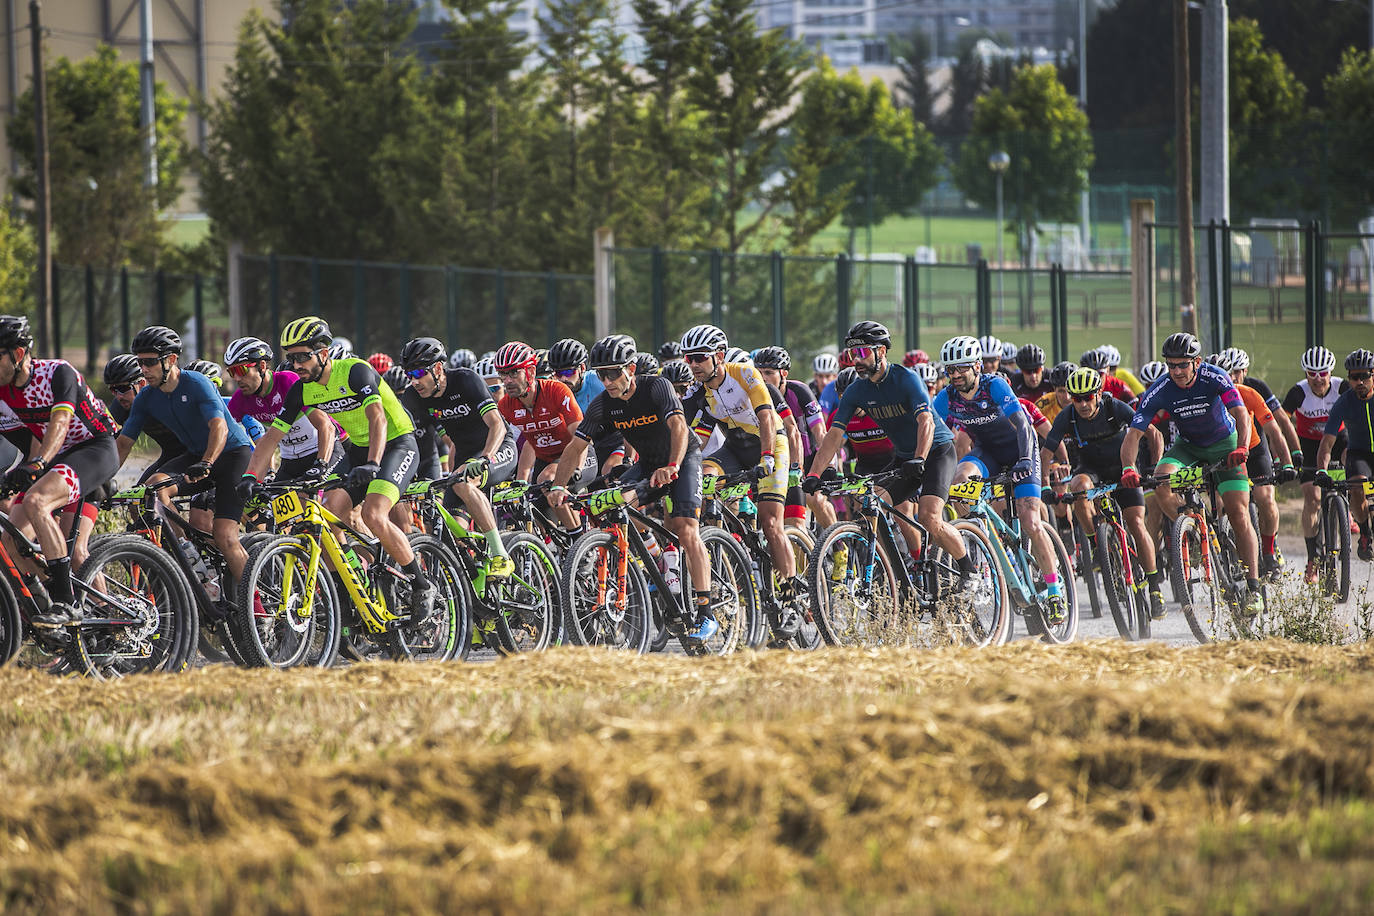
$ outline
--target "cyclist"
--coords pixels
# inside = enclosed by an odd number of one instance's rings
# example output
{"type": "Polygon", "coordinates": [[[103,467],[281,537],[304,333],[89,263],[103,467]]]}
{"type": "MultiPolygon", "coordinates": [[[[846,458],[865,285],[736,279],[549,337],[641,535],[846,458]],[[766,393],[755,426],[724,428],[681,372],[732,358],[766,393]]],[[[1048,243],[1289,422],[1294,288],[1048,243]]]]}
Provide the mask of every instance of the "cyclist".
{"type": "Polygon", "coordinates": [[[333,417],[348,437],[346,448],[350,467],[344,488],[354,505],[361,503],[363,524],[378,538],[388,555],[400,565],[410,581],[409,620],[416,623],[427,615],[437,591],[428,579],[404,532],[388,516],[415,475],[419,461],[412,421],[394,393],[370,364],[356,357],[337,359],[331,356],[331,344],[336,342],[326,321],[313,315],[289,322],[281,332],[280,345],[300,377],[287,392],[282,410],[270,426],[237,488],[242,498],[250,496],[267,467],[272,452],[302,414],[315,408],[333,417]]]}
{"type": "Polygon", "coordinates": [[[941,374],[934,364],[927,362],[918,364],[914,370],[925,385],[929,395],[933,398],[941,388],[941,374]]]}
{"type": "Polygon", "coordinates": [[[1050,393],[1042,396],[1035,401],[1036,406],[1051,424],[1056,419],[1059,413],[1072,402],[1067,387],[1068,378],[1080,367],[1071,361],[1062,361],[1054,366],[1047,375],[1047,380],[1052,389],[1050,393]]]}
{"type": "MultiPolygon", "coordinates": [[[[886,431],[860,407],[856,407],[849,421],[844,427],[844,442],[848,449],[853,472],[862,475],[876,475],[895,465],[893,459],[894,447],[886,431]]],[[[858,376],[854,367],[846,367],[837,375],[836,384],[841,397],[858,376]]],[[[834,411],[827,418],[827,429],[834,429],[834,411]]]]}
{"type": "Polygon", "coordinates": [[[393,367],[394,363],[393,359],[387,354],[383,352],[375,352],[367,358],[367,362],[380,374],[385,375],[385,373],[393,367]]]}
{"type": "MultiPolygon", "coordinates": [[[[1247,385],[1255,390],[1261,396],[1273,415],[1287,445],[1285,452],[1291,456],[1291,463],[1297,467],[1302,467],[1301,443],[1292,420],[1267,383],[1249,373],[1250,363],[1250,356],[1244,349],[1232,347],[1223,351],[1222,356],[1228,360],[1231,367],[1230,372],[1235,383],[1247,385]]],[[[1283,454],[1276,454],[1274,458],[1282,460],[1283,454]]],[[[1146,371],[1142,367],[1142,381],[1146,371]]]]}
{"type": "Polygon", "coordinates": [[[1061,621],[1068,609],[1053,547],[1042,523],[1041,475],[1037,437],[1027,413],[1003,376],[979,372],[980,364],[985,365],[983,345],[973,337],[961,336],[949,339],[942,348],[941,359],[951,384],[934,399],[934,411],[943,420],[957,422],[972,440],[974,448],[961,459],[953,479],[958,483],[977,475],[990,479],[1008,468],[1014,481],[1013,495],[1023,531],[1044,574],[1049,600],[1048,616],[1053,624],[1061,621]]]}
{"type": "Polygon", "coordinates": [[[618,480],[620,488],[646,482],[650,487],[669,487],[670,509],[666,523],[676,537],[693,585],[691,608],[696,613],[687,636],[701,641],[711,638],[719,629],[710,602],[710,565],[699,531],[698,518],[702,502],[702,462],[697,438],[688,428],[682,405],[668,380],[659,376],[639,377],[635,364],[635,341],[627,335],[610,335],[594,344],[588,361],[605,385],[605,392],[594,399],[564,453],[566,461],[560,462],[549,497],[551,505],[561,506],[566,497],[566,487],[582,454],[589,450],[590,442],[612,430],[620,432],[639,457],[618,480]]]}
{"type": "Polygon", "coordinates": [[[1136,402],[1136,398],[1122,380],[1107,374],[1108,355],[1100,349],[1093,349],[1083,352],[1079,362],[1079,366],[1092,368],[1097,371],[1103,376],[1103,391],[1107,394],[1133,406],[1136,402]]]}
{"type": "Polygon", "coordinates": [[[804,527],[806,523],[806,509],[808,505],[816,513],[818,524],[823,528],[835,522],[834,510],[830,502],[812,494],[804,500],[800,485],[800,471],[809,461],[825,435],[826,421],[809,387],[805,384],[788,378],[792,359],[784,347],[770,346],[759,349],[755,357],[755,366],[768,384],[781,391],[798,426],[806,425],[797,438],[801,448],[790,472],[785,518],[787,524],[804,527]]]}
{"type": "Polygon", "coordinates": [[[569,337],[555,343],[548,351],[548,360],[554,378],[571,388],[580,409],[584,412],[594,398],[603,391],[604,387],[595,375],[587,372],[587,348],[580,342],[569,337]]]}
{"type": "Polygon", "coordinates": [[[1043,348],[1033,344],[1026,344],[1015,353],[1015,361],[1019,371],[1012,374],[1011,379],[1012,390],[1017,396],[1035,403],[1045,396],[1053,394],[1054,388],[1044,369],[1045,354],[1043,348]]]}
{"type": "MultiPolygon", "coordinates": [[[[1219,368],[1202,362],[1200,341],[1189,333],[1174,333],[1163,342],[1162,351],[1168,374],[1149,387],[1141,398],[1120,451],[1123,470],[1121,485],[1129,487],[1140,486],[1141,476],[1136,466],[1141,437],[1159,414],[1168,412],[1176,430],[1173,442],[1156,466],[1156,474],[1165,475],[1180,467],[1225,462],[1227,468],[1216,473],[1217,491],[1235,534],[1236,545],[1245,570],[1248,597],[1243,603],[1244,612],[1252,616],[1264,611],[1264,600],[1258,577],[1258,542],[1249,518],[1250,482],[1244,469],[1250,449],[1238,439],[1238,430],[1248,430],[1252,419],[1230,377],[1219,368]]],[[[1167,480],[1154,489],[1163,518],[1171,522],[1177,515],[1178,501],[1167,480]]]]}
{"type": "Polygon", "coordinates": [[[752,366],[742,362],[727,362],[725,358],[729,345],[725,332],[712,325],[699,325],[686,330],[680,341],[695,381],[684,402],[684,416],[710,418],[711,424],[719,427],[724,437],[722,444],[703,454],[703,474],[734,475],[749,467],[758,467],[758,515],[780,583],[778,596],[786,605],[802,594],[805,585],[796,573],[795,558],[784,531],[783,512],[788,483],[789,445],[767,384],[752,366]]]}
{"type": "Polygon", "coordinates": [[[663,364],[661,375],[669,380],[679,397],[683,397],[693,381],[690,369],[684,361],[680,359],[663,364]]]}
{"type": "MultiPolygon", "coordinates": [[[[1349,481],[1374,479],[1374,378],[1374,352],[1361,348],[1350,353],[1344,361],[1348,390],[1339,397],[1331,409],[1318,450],[1316,465],[1319,474],[1324,474],[1343,426],[1348,440],[1342,459],[1349,481]]],[[[1351,510],[1359,530],[1357,556],[1367,562],[1374,558],[1368,505],[1362,487],[1349,490],[1351,510]]]]}
{"type": "Polygon", "coordinates": [[[500,397],[502,386],[492,358],[488,357],[477,361],[472,368],[483,381],[494,400],[500,397]]]}
{"type": "MultiPolygon", "coordinates": [[[[1093,368],[1081,367],[1070,375],[1067,386],[1073,406],[1058,415],[1043,445],[1043,461],[1052,461],[1055,449],[1066,440],[1076,444],[1076,461],[1068,487],[1074,492],[1081,493],[1107,482],[1120,481],[1122,474],[1121,446],[1135,412],[1118,399],[1103,396],[1102,376],[1093,368]]],[[[1144,493],[1140,487],[1119,486],[1111,495],[1122,512],[1123,520],[1135,541],[1138,555],[1148,583],[1151,615],[1154,619],[1163,619],[1162,575],[1157,568],[1153,539],[1146,530],[1144,493]]],[[[1151,426],[1138,450],[1137,459],[1142,466],[1154,467],[1163,453],[1163,437],[1151,426]]],[[[1092,522],[1093,506],[1084,500],[1073,504],[1073,510],[1095,554],[1097,548],[1095,526],[1092,522]]]]}
{"type": "MultiPolygon", "coordinates": [[[[131,354],[121,354],[111,359],[104,368],[103,376],[105,384],[112,394],[108,407],[111,415],[118,426],[122,426],[128,419],[131,407],[137,395],[148,383],[143,376],[137,358],[131,354]]],[[[139,484],[143,483],[166,463],[186,453],[186,448],[179,437],[169,428],[152,417],[144,424],[143,431],[160,447],[160,455],[152,461],[139,477],[139,484]]]]}
{"type": "Polygon", "coordinates": [[[999,374],[1010,383],[1011,373],[1001,365],[1002,355],[1002,342],[994,336],[986,335],[978,339],[981,351],[981,368],[983,374],[999,374]]]}
{"type": "MultiPolygon", "coordinates": [[[[1336,358],[1328,348],[1317,346],[1303,352],[1300,363],[1306,377],[1288,390],[1281,407],[1292,416],[1303,455],[1302,468],[1309,473],[1322,468],[1317,462],[1321,441],[1325,434],[1331,408],[1348,387],[1340,378],[1332,376],[1336,358]]],[[[1320,492],[1311,480],[1305,480],[1302,486],[1304,501],[1301,517],[1301,523],[1307,550],[1307,561],[1304,577],[1305,584],[1315,584],[1318,578],[1317,561],[1320,492]]],[[[1346,443],[1344,431],[1337,427],[1332,448],[1328,451],[1328,460],[1341,461],[1346,443]]]]}
{"type": "Polygon", "coordinates": [[[682,358],[682,352],[680,342],[673,340],[661,344],[658,351],[658,358],[661,364],[665,367],[673,362],[681,362],[682,358]]]}
{"type": "MultiPolygon", "coordinates": [[[[911,370],[886,360],[891,341],[887,328],[874,321],[862,321],[849,328],[844,344],[857,377],[845,388],[832,425],[813,458],[806,483],[809,492],[820,490],[820,475],[832,459],[859,408],[884,431],[894,447],[889,469],[902,472],[888,487],[888,499],[901,514],[910,514],[909,500],[917,496],[917,517],[936,543],[954,558],[960,571],[961,584],[966,584],[975,568],[961,537],[944,519],[944,509],[956,461],[952,433],[933,405],[925,386],[911,370]]],[[[921,548],[918,532],[897,517],[913,559],[921,548]]]]}
{"type": "Polygon", "coordinates": [[[1105,344],[1098,348],[1106,356],[1106,375],[1116,378],[1125,384],[1133,397],[1137,397],[1144,392],[1145,386],[1130,370],[1121,366],[1122,355],[1116,346],[1105,344]]]}
{"type": "MultiPolygon", "coordinates": [[[[296,373],[286,370],[276,371],[271,368],[272,352],[270,345],[258,338],[244,337],[230,342],[223,356],[230,376],[238,387],[228,401],[229,414],[247,426],[248,422],[270,425],[280,413],[288,392],[298,379],[296,373]]],[[[295,480],[316,467],[319,479],[336,471],[344,449],[336,447],[336,426],[324,412],[312,409],[294,423],[280,442],[281,463],[277,475],[282,480],[295,480]]],[[[345,501],[331,507],[331,511],[348,510],[345,501]]],[[[343,498],[330,492],[331,502],[339,502],[343,498]]]]}
{"type": "Polygon", "coordinates": [[[487,574],[494,579],[510,576],[514,568],[496,525],[494,512],[484,489],[490,484],[508,481],[515,473],[517,461],[516,443],[480,377],[471,369],[446,369],[448,355],[439,339],[421,336],[406,343],[400,353],[400,363],[410,383],[400,400],[415,424],[417,442],[422,438],[436,439],[441,432],[452,442],[449,451],[455,470],[461,461],[464,479],[453,484],[444,497],[447,509],[457,510],[459,501],[467,507],[474,529],[482,533],[489,547],[487,574]]]}
{"type": "Polygon", "coordinates": [[[914,368],[915,366],[929,363],[929,356],[923,349],[913,349],[907,351],[903,358],[903,366],[909,368],[914,368]]]}
{"type": "Polygon", "coordinates": [[[645,352],[637,353],[635,358],[636,372],[637,377],[642,379],[652,375],[657,375],[661,370],[661,365],[658,360],[653,354],[645,352]]]}
{"type": "Polygon", "coordinates": [[[823,392],[833,383],[840,369],[837,358],[832,354],[822,352],[813,359],[813,377],[809,385],[817,399],[819,401],[823,392]]]}

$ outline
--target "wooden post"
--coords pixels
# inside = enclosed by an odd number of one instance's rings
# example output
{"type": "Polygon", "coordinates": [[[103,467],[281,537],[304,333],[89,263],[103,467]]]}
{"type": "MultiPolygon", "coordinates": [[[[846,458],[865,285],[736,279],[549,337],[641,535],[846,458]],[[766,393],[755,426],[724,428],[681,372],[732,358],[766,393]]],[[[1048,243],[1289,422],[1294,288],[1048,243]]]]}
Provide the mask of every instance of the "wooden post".
{"type": "Polygon", "coordinates": [[[610,334],[614,321],[614,281],[611,249],[614,247],[614,233],[610,227],[600,227],[594,231],[594,284],[595,306],[594,320],[595,334],[597,340],[610,334]]]}
{"type": "Polygon", "coordinates": [[[1137,368],[1156,358],[1156,327],[1157,323],[1155,286],[1156,280],[1153,269],[1152,235],[1146,224],[1153,224],[1155,217],[1155,207],[1153,199],[1134,199],[1130,201],[1131,215],[1131,277],[1133,337],[1132,342],[1132,365],[1137,368]]]}

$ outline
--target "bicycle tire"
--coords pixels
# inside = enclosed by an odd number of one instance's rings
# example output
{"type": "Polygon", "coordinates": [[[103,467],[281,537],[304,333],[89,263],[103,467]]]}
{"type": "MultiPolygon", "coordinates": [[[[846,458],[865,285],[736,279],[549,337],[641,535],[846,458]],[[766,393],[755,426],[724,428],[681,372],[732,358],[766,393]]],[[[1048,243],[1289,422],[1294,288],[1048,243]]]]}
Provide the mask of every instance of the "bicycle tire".
{"type": "Polygon", "coordinates": [[[1222,634],[1222,622],[1230,617],[1220,580],[1216,574],[1217,562],[1214,557],[1211,574],[1202,565],[1201,533],[1194,517],[1185,514],[1178,517],[1171,528],[1169,554],[1170,578],[1193,636],[1201,644],[1213,642],[1216,636],[1222,634]]]}
{"type": "MultiPolygon", "coordinates": [[[[1057,531],[1051,526],[1042,524],[1042,528],[1049,540],[1056,557],[1056,566],[1060,572],[1059,579],[1063,587],[1065,604],[1064,619],[1056,624],[1050,624],[1038,602],[1034,601],[1023,613],[1023,619],[1030,635],[1039,637],[1048,643],[1061,644],[1071,643],[1076,636],[1078,627],[1078,613],[1076,580],[1068,571],[1072,569],[1071,560],[1057,531]]],[[[1044,585],[1043,578],[1033,553],[1028,550],[1027,557],[1032,579],[1031,584],[1033,590],[1038,594],[1044,585]]]]}
{"type": "MultiPolygon", "coordinates": [[[[975,579],[968,588],[961,589],[949,598],[957,597],[968,602],[968,612],[959,613],[948,624],[958,625],[965,635],[959,642],[969,646],[981,648],[1005,644],[1009,637],[1011,626],[1011,615],[1005,579],[997,560],[995,550],[987,534],[979,524],[969,520],[959,520],[952,525],[960,537],[975,568],[975,579]],[[980,612],[979,606],[986,606],[988,610],[980,612]]],[[[947,609],[949,599],[942,594],[938,596],[938,605],[947,609]]],[[[949,579],[951,585],[959,580],[956,575],[930,578],[949,579]]]]}
{"type": "Polygon", "coordinates": [[[1347,498],[1342,494],[1335,491],[1326,497],[1328,509],[1322,513],[1323,542],[1323,557],[1321,587],[1324,593],[1333,597],[1339,602],[1344,602],[1348,599],[1350,588],[1350,567],[1351,541],[1349,528],[1350,518],[1347,498]]]}
{"type": "MultiPolygon", "coordinates": [[[[760,610],[756,585],[753,580],[752,566],[742,545],[723,529],[712,527],[702,527],[700,533],[711,570],[711,607],[719,626],[717,634],[703,642],[680,637],[680,641],[688,654],[705,655],[726,655],[744,648],[756,648],[766,636],[767,624],[760,610]]],[[[692,582],[687,564],[683,564],[684,594],[691,594],[692,582]]]]}
{"type": "MultiPolygon", "coordinates": [[[[798,575],[807,580],[807,569],[815,544],[815,540],[808,530],[797,526],[785,526],[785,534],[792,548],[798,575]]],[[[788,646],[801,651],[813,651],[825,643],[819,627],[815,620],[814,607],[808,607],[804,613],[797,634],[789,641],[788,646]]],[[[803,600],[802,596],[798,596],[798,601],[803,600]]]]}
{"type": "Polygon", "coordinates": [[[1148,593],[1143,570],[1133,550],[1124,555],[1118,531],[1115,526],[1103,521],[1097,525],[1096,540],[1100,551],[1103,586],[1112,616],[1120,636],[1127,641],[1138,641],[1149,637],[1148,593]],[[1131,590],[1126,581],[1127,562],[1131,571],[1131,578],[1136,587],[1131,590]]]}
{"type": "MultiPolygon", "coordinates": [[[[200,656],[206,663],[217,664],[230,664],[240,667],[250,667],[245,660],[242,652],[234,642],[226,620],[211,623],[202,617],[199,632],[198,645],[200,656]]],[[[253,531],[245,534],[240,542],[246,553],[251,553],[253,547],[274,535],[269,532],[253,531]]],[[[227,568],[221,559],[220,565],[225,568],[221,576],[221,594],[223,598],[227,568]]],[[[231,583],[229,604],[237,596],[237,583],[231,583]]]]}
{"type": "Polygon", "coordinates": [[[137,627],[132,624],[116,627],[91,622],[73,627],[70,648],[74,665],[94,679],[107,680],[143,672],[180,673],[189,667],[198,639],[198,617],[183,572],[160,548],[138,535],[106,539],[90,552],[75,578],[108,596],[108,601],[97,599],[83,591],[78,600],[88,618],[123,612],[130,621],[141,621],[137,627]]]}
{"type": "Polygon", "coordinates": [[[23,644],[23,620],[17,596],[7,574],[0,576],[0,667],[11,663],[18,655],[23,644]]]}
{"type": "Polygon", "coordinates": [[[897,583],[888,557],[872,537],[871,530],[852,521],[841,521],[827,527],[819,537],[808,565],[808,579],[816,621],[825,642],[835,646],[870,646],[881,642],[881,614],[890,613],[895,606],[897,583]],[[866,583],[860,581],[860,562],[866,569],[870,549],[876,549],[873,581],[866,583]]]}
{"type": "Polygon", "coordinates": [[[504,654],[544,650],[562,641],[563,619],[559,568],[551,553],[542,540],[526,532],[504,532],[501,538],[515,566],[515,573],[511,578],[493,583],[488,579],[488,596],[495,589],[499,608],[497,630],[504,654]]]}
{"type": "Polygon", "coordinates": [[[316,571],[316,587],[310,616],[304,619],[296,613],[305,603],[306,568],[309,561],[309,547],[295,536],[279,535],[255,540],[236,591],[236,605],[226,622],[230,638],[249,667],[289,668],[302,666],[327,668],[337,656],[342,630],[341,613],[336,594],[322,567],[316,571]],[[281,595],[280,580],[288,565],[294,568],[293,595],[281,595]],[[265,613],[259,615],[253,599],[256,594],[265,613]]]}
{"type": "Polygon", "coordinates": [[[652,627],[649,597],[644,574],[632,557],[627,558],[625,607],[622,613],[618,605],[620,596],[613,591],[614,585],[608,586],[608,600],[604,607],[598,603],[595,587],[597,565],[603,561],[609,564],[618,564],[616,541],[608,531],[593,529],[580,536],[567,551],[561,570],[565,612],[565,631],[573,644],[625,650],[638,654],[647,653],[652,627]]]}
{"type": "Polygon", "coordinates": [[[1097,572],[1100,560],[1086,535],[1086,531],[1075,521],[1073,527],[1076,567],[1079,576],[1085,584],[1093,619],[1102,618],[1102,591],[1099,587],[1097,572]]]}
{"type": "MultiPolygon", "coordinates": [[[[394,659],[412,661],[446,661],[466,658],[471,646],[473,610],[469,601],[470,587],[464,568],[452,551],[433,535],[414,533],[409,536],[411,547],[426,576],[437,588],[437,594],[429,614],[416,623],[401,623],[388,633],[388,647],[394,659]]],[[[401,614],[408,599],[408,582],[398,588],[386,589],[388,601],[395,602],[392,612],[401,614]]]]}

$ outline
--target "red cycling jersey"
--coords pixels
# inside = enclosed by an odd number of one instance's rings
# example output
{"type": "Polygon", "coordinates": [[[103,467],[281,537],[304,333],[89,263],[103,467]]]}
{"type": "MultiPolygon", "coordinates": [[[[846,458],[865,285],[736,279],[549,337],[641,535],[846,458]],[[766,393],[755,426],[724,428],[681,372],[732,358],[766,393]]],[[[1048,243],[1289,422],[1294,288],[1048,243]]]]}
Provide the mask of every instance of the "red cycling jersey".
{"type": "Polygon", "coordinates": [[[541,379],[535,381],[535,395],[533,407],[528,407],[518,399],[503,394],[498,404],[499,411],[508,424],[518,431],[532,447],[537,457],[546,462],[556,462],[572,437],[572,426],[582,420],[583,414],[572,391],[563,383],[555,380],[541,379]]]}
{"type": "Polygon", "coordinates": [[[0,412],[13,417],[37,439],[43,439],[54,411],[65,410],[74,414],[64,441],[59,448],[59,455],[77,445],[102,436],[112,436],[119,430],[105,404],[92,393],[78,371],[64,360],[52,359],[32,360],[31,376],[23,388],[12,385],[0,386],[0,412]]]}
{"type": "MultiPolygon", "coordinates": [[[[877,422],[865,414],[856,413],[845,426],[846,437],[854,457],[884,456],[889,457],[893,454],[894,447],[887,434],[877,422]]],[[[827,418],[827,425],[832,424],[836,411],[831,411],[827,418]]]]}

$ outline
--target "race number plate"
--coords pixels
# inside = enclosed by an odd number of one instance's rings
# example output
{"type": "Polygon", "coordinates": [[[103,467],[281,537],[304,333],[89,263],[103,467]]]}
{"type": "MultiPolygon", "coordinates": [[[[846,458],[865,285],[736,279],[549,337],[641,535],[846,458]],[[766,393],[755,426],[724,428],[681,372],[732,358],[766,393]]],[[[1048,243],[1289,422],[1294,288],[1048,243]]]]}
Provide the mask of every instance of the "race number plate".
{"type": "Polygon", "coordinates": [[[1169,482],[1171,488],[1191,486],[1197,486],[1202,482],[1203,472],[1202,467],[1189,467],[1179,469],[1170,475],[1169,482]]]}
{"type": "Polygon", "coordinates": [[[496,484],[493,488],[491,498],[492,503],[501,503],[514,501],[520,498],[528,487],[523,481],[509,480],[496,484]]]}
{"type": "Polygon", "coordinates": [[[433,482],[429,480],[422,480],[413,482],[407,486],[404,496],[413,497],[422,496],[428,493],[433,482]]]}
{"type": "Polygon", "coordinates": [[[1362,488],[1365,496],[1374,496],[1374,481],[1368,480],[1363,482],[1362,488]]]}
{"type": "Polygon", "coordinates": [[[147,490],[146,486],[138,486],[115,493],[111,500],[122,501],[137,501],[142,499],[145,495],[147,490]]]}
{"type": "Polygon", "coordinates": [[[299,496],[296,492],[289,492],[276,497],[272,501],[272,509],[275,522],[280,524],[304,514],[304,507],[299,496]]]}
{"type": "Polygon", "coordinates": [[[956,498],[971,501],[975,501],[981,496],[984,485],[982,481],[976,480],[970,480],[963,483],[951,486],[949,490],[949,496],[956,498]]]}

